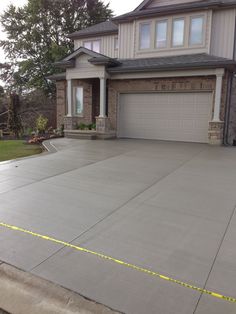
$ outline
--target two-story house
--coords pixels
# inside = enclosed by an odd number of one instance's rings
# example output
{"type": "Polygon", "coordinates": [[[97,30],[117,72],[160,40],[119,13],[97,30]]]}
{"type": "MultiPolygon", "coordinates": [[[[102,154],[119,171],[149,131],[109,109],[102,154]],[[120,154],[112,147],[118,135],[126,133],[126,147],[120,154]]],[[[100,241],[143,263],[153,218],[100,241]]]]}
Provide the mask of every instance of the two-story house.
{"type": "Polygon", "coordinates": [[[76,129],[79,124],[96,122],[96,130],[93,135],[99,137],[138,138],[220,144],[224,141],[232,144],[236,136],[236,85],[234,74],[236,67],[235,51],[236,43],[235,36],[236,0],[144,0],[134,11],[69,35],[74,41],[75,51],[56,65],[65,68],[66,73],[51,77],[57,81],[57,112],[58,126],[65,124],[65,135],[75,137],[82,133],[76,129]]]}

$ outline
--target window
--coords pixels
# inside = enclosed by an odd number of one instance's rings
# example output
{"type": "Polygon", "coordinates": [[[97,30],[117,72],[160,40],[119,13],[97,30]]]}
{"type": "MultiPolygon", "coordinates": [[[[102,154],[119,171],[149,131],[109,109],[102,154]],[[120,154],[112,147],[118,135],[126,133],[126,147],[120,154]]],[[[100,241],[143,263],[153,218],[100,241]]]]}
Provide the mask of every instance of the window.
{"type": "Polygon", "coordinates": [[[96,41],[88,41],[84,42],[84,47],[90,50],[94,51],[98,53],[100,53],[100,41],[98,40],[94,40],[96,41]]]}
{"type": "Polygon", "coordinates": [[[83,113],[83,87],[74,87],[74,101],[75,115],[82,115],[83,113]]]}
{"type": "Polygon", "coordinates": [[[92,44],[92,50],[98,53],[100,53],[100,41],[93,41],[92,44]]]}
{"type": "Polygon", "coordinates": [[[140,24],[140,49],[146,49],[150,48],[151,38],[150,34],[151,26],[149,23],[144,23],[146,24],[140,24]]]}
{"type": "Polygon", "coordinates": [[[190,33],[189,44],[192,45],[201,45],[203,42],[203,32],[204,18],[203,16],[199,16],[197,17],[193,17],[191,18],[190,29],[190,33]]]}
{"type": "Polygon", "coordinates": [[[156,23],[156,48],[166,48],[167,46],[167,29],[168,25],[167,20],[163,21],[160,21],[156,23]]]}
{"type": "Polygon", "coordinates": [[[184,44],[184,37],[185,21],[182,17],[181,19],[175,19],[173,22],[172,39],[172,46],[174,47],[183,46],[184,44]]]}
{"type": "Polygon", "coordinates": [[[90,50],[92,50],[92,42],[84,42],[84,47],[90,50]]]}
{"type": "Polygon", "coordinates": [[[115,44],[113,45],[115,45],[115,49],[118,49],[119,45],[118,38],[116,36],[115,40],[115,44]]]}

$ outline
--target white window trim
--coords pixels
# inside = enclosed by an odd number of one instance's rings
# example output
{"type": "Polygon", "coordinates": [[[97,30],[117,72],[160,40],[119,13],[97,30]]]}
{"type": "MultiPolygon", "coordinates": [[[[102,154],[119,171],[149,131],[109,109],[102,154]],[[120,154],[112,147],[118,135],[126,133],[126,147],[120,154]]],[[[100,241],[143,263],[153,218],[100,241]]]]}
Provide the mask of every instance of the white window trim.
{"type": "Polygon", "coordinates": [[[139,50],[142,51],[146,51],[150,50],[153,46],[153,40],[152,36],[153,38],[152,34],[153,24],[151,21],[145,21],[147,22],[143,22],[139,23],[139,41],[138,46],[139,44],[139,50]],[[141,48],[141,29],[142,25],[149,25],[150,27],[150,44],[148,48],[141,48]]]}
{"type": "Polygon", "coordinates": [[[195,13],[190,13],[185,15],[181,14],[172,15],[167,15],[159,18],[143,20],[137,23],[135,27],[135,33],[136,31],[135,40],[135,56],[137,56],[145,54],[154,56],[155,52],[158,56],[170,52],[172,56],[175,51],[186,51],[202,50],[201,52],[205,53],[209,53],[210,45],[210,38],[211,30],[206,28],[211,27],[211,20],[212,12],[199,11],[195,13]],[[190,45],[190,28],[191,18],[197,17],[200,16],[204,18],[203,35],[203,41],[201,45],[190,45]],[[173,46],[172,41],[173,21],[176,19],[185,19],[184,40],[184,46],[173,46]],[[160,48],[156,47],[156,22],[168,20],[167,42],[167,46],[164,48],[160,48]],[[149,49],[140,49],[140,24],[151,24],[151,44],[149,49]]]}
{"type": "Polygon", "coordinates": [[[164,50],[168,48],[169,46],[169,19],[167,18],[163,19],[160,19],[155,21],[155,41],[154,45],[155,49],[160,50],[164,50]],[[167,26],[166,39],[166,46],[164,47],[157,47],[157,24],[160,23],[164,23],[162,22],[166,22],[167,26]]]}
{"type": "Polygon", "coordinates": [[[73,86],[73,110],[74,116],[79,117],[84,117],[84,87],[79,85],[80,86],[73,86]],[[82,88],[82,99],[83,103],[82,104],[82,109],[83,107],[82,113],[78,114],[76,111],[76,89],[78,88],[82,88]]]}
{"type": "Polygon", "coordinates": [[[206,14],[198,14],[196,15],[191,15],[189,18],[189,26],[188,43],[188,47],[193,48],[201,47],[205,46],[206,36],[206,21],[207,19],[206,14]],[[203,22],[202,37],[202,43],[198,44],[192,44],[190,43],[191,35],[191,23],[193,18],[203,18],[203,22]]]}

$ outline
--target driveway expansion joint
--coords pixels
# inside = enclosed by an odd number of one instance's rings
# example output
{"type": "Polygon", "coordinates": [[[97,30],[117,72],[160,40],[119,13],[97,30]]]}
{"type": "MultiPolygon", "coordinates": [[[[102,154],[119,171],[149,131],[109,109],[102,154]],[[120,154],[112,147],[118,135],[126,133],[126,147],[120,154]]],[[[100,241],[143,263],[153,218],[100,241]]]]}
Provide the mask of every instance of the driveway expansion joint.
{"type": "MultiPolygon", "coordinates": [[[[108,214],[86,230],[76,237],[69,242],[68,243],[72,244],[73,242],[78,240],[87,233],[94,229],[97,226],[103,222],[121,209],[140,195],[144,193],[159,182],[175,172],[185,165],[187,163],[193,159],[198,155],[202,153],[205,149],[204,149],[199,152],[198,153],[193,155],[193,156],[176,167],[176,169],[172,170],[168,173],[159,178],[154,182],[153,182],[147,187],[137,193],[132,197],[121,205],[108,214]]],[[[41,265],[45,262],[49,260],[65,248],[65,246],[59,249],[37,265],[30,269],[31,272],[41,265]]],[[[113,158],[115,157],[110,157],[113,158]]]]}
{"type": "MultiPolygon", "coordinates": [[[[234,215],[235,215],[236,211],[236,203],[235,205],[229,219],[228,223],[224,232],[218,248],[215,256],[213,261],[209,272],[204,285],[203,288],[204,289],[206,289],[207,283],[213,270],[215,264],[220,251],[225,239],[227,233],[231,223],[234,215]]],[[[195,309],[194,310],[193,314],[195,314],[198,308],[200,302],[203,295],[203,293],[201,293],[196,305],[195,309]]]]}

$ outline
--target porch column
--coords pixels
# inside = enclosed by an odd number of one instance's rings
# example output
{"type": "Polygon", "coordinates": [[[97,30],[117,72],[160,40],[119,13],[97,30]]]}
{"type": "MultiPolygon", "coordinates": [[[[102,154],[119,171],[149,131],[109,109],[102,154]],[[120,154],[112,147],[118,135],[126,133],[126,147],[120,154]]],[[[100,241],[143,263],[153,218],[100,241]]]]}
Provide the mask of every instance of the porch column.
{"type": "Polygon", "coordinates": [[[106,115],[106,77],[101,77],[100,80],[100,111],[99,115],[96,119],[96,130],[102,137],[103,138],[107,138],[107,135],[110,139],[110,124],[109,119],[106,115]]]}
{"type": "Polygon", "coordinates": [[[221,121],[220,118],[221,100],[222,92],[222,82],[223,78],[224,70],[218,70],[216,74],[216,85],[215,98],[214,109],[214,113],[212,122],[219,122],[221,121]]]}
{"type": "Polygon", "coordinates": [[[70,79],[68,80],[67,81],[67,100],[68,108],[67,117],[72,117],[72,110],[73,112],[72,105],[72,80],[70,79]]]}
{"type": "Polygon", "coordinates": [[[106,117],[106,79],[102,77],[101,79],[100,77],[100,112],[99,117],[101,118],[106,117]]]}
{"type": "Polygon", "coordinates": [[[222,83],[223,81],[224,69],[217,69],[215,70],[216,80],[215,100],[214,103],[214,112],[212,121],[209,122],[209,132],[208,130],[209,143],[213,145],[221,145],[223,141],[223,137],[224,121],[221,121],[220,116],[221,108],[222,88],[223,84],[222,83]]]}

